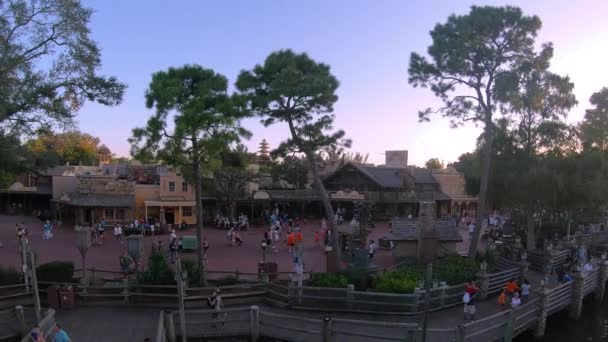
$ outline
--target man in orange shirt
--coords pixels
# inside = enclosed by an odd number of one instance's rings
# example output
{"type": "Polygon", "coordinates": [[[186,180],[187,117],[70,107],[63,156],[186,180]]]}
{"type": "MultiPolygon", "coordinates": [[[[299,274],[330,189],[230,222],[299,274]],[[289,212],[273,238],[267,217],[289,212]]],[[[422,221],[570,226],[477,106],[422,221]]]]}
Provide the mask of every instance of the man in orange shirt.
{"type": "Polygon", "coordinates": [[[519,288],[513,277],[507,283],[505,286],[505,289],[509,298],[512,298],[513,294],[520,289],[519,288]]]}
{"type": "Polygon", "coordinates": [[[290,232],[287,237],[288,252],[291,253],[293,248],[295,245],[295,240],[296,240],[295,236],[293,232],[290,232]]]}
{"type": "Polygon", "coordinates": [[[295,240],[296,244],[297,244],[301,243],[303,239],[303,235],[301,231],[298,231],[296,234],[295,240]]]}

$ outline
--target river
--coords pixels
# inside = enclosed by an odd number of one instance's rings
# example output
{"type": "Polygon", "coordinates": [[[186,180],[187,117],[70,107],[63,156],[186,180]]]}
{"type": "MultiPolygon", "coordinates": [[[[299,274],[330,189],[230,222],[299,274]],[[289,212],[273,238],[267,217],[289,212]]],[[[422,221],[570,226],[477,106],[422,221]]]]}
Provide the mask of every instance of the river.
{"type": "Polygon", "coordinates": [[[582,317],[577,321],[569,319],[567,309],[561,312],[548,318],[545,336],[539,340],[534,339],[533,334],[529,332],[518,337],[514,342],[592,342],[608,341],[608,298],[604,297],[604,302],[600,304],[596,303],[591,295],[584,303],[582,317]]]}

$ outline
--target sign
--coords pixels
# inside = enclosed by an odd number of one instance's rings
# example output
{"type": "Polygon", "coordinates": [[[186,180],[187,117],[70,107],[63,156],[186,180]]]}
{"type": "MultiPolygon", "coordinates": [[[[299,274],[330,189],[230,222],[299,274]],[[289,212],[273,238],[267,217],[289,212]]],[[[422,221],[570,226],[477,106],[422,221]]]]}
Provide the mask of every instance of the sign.
{"type": "Polygon", "coordinates": [[[341,190],[331,194],[331,199],[352,200],[363,200],[365,199],[365,195],[360,193],[356,191],[345,191],[341,190]]]}
{"type": "Polygon", "coordinates": [[[265,191],[256,191],[253,195],[253,199],[256,200],[266,200],[270,199],[270,195],[265,191]]]}

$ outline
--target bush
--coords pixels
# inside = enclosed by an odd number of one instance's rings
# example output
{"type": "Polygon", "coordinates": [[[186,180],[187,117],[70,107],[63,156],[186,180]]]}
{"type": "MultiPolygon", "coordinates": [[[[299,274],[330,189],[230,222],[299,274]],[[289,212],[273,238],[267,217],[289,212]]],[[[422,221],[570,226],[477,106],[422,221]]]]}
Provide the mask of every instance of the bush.
{"type": "Polygon", "coordinates": [[[140,276],[139,282],[143,284],[150,285],[171,285],[175,284],[174,274],[169,265],[167,258],[162,254],[157,253],[151,255],[148,260],[147,269],[140,276]]]}
{"type": "Polygon", "coordinates": [[[74,271],[74,263],[66,261],[54,261],[44,264],[39,265],[36,270],[38,281],[41,281],[57,283],[69,283],[73,281],[74,271]]]}
{"type": "Polygon", "coordinates": [[[397,293],[413,293],[418,284],[418,281],[423,278],[423,273],[421,267],[414,266],[380,274],[375,278],[374,285],[374,289],[380,292],[397,293]]]}
{"type": "Polygon", "coordinates": [[[312,278],[312,286],[317,287],[339,288],[343,288],[347,287],[348,283],[348,279],[344,274],[336,273],[313,273],[312,278]]]}
{"type": "Polygon", "coordinates": [[[182,260],[182,269],[187,272],[189,285],[192,286],[200,286],[200,276],[201,274],[196,261],[192,260],[182,260]]]}
{"type": "Polygon", "coordinates": [[[479,269],[479,263],[473,259],[463,257],[459,255],[450,255],[441,258],[434,263],[433,278],[440,281],[444,281],[450,286],[461,284],[475,278],[476,274],[479,269]]]}
{"type": "Polygon", "coordinates": [[[0,285],[7,285],[20,284],[22,281],[22,273],[13,268],[5,267],[0,266],[0,285]]]}

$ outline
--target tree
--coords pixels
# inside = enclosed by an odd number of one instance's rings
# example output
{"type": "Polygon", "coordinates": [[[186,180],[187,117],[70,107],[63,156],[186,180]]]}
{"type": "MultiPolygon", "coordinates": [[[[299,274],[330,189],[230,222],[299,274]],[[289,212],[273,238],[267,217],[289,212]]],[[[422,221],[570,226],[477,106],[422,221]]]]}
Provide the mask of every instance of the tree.
{"type": "MultiPolygon", "coordinates": [[[[177,166],[190,167],[194,178],[197,221],[197,240],[201,243],[203,235],[203,218],[201,194],[202,188],[202,166],[211,162],[230,144],[239,141],[240,137],[249,137],[250,133],[240,126],[240,119],[245,116],[243,112],[236,110],[235,99],[227,93],[228,80],[223,75],[197,65],[185,65],[185,66],[157,72],[152,76],[152,80],[146,92],[146,107],[155,109],[155,114],[149,118],[146,127],[133,129],[132,136],[129,140],[131,144],[131,154],[136,158],[145,160],[158,159],[177,166]],[[174,127],[170,133],[168,126],[174,127]]],[[[197,249],[197,261],[202,283],[206,285],[206,276],[204,271],[202,247],[197,249]]]]}
{"type": "Polygon", "coordinates": [[[484,7],[472,6],[468,15],[451,15],[445,24],[437,24],[431,32],[432,44],[428,49],[430,60],[416,53],[411,54],[409,68],[409,83],[416,87],[430,87],[434,94],[443,101],[443,106],[434,111],[430,108],[418,113],[420,121],[429,121],[429,116],[433,113],[439,113],[451,119],[452,126],[457,127],[469,121],[483,125],[485,142],[481,160],[480,186],[475,233],[470,243],[469,257],[475,257],[485,215],[491,163],[494,122],[494,116],[500,104],[500,95],[502,78],[511,78],[519,72],[523,64],[542,56],[548,56],[543,51],[551,47],[545,44],[539,54],[535,54],[535,38],[541,26],[541,20],[535,16],[525,16],[518,7],[484,7]]]}
{"type": "MultiPolygon", "coordinates": [[[[282,155],[293,153],[303,153],[307,159],[316,188],[320,195],[334,240],[338,237],[334,215],[328,194],[321,180],[316,160],[317,153],[322,149],[343,144],[349,145],[349,141],[343,140],[345,133],[341,130],[330,132],[333,128],[333,106],[338,98],[335,92],[339,85],[338,80],[331,74],[329,65],[316,62],[305,54],[297,54],[289,50],[282,50],[270,54],[262,65],[256,65],[251,71],[241,71],[236,84],[238,89],[248,100],[249,107],[253,113],[263,117],[262,123],[267,126],[277,123],[286,123],[289,129],[290,137],[279,145],[277,152],[282,155]]],[[[341,265],[338,245],[334,243],[333,263],[334,269],[339,270],[341,265]]]]}
{"type": "Polygon", "coordinates": [[[444,164],[437,158],[431,158],[425,163],[425,167],[428,169],[434,170],[438,169],[442,169],[444,168],[444,164]]]}
{"type": "Polygon", "coordinates": [[[110,150],[104,145],[99,145],[100,141],[98,137],[94,137],[89,134],[77,131],[68,131],[68,132],[56,134],[52,133],[46,133],[40,134],[37,138],[27,142],[27,146],[32,155],[35,168],[41,169],[57,165],[63,165],[67,164],[76,165],[96,165],[99,163],[100,153],[107,153],[111,154],[110,150]]]}
{"type": "Polygon", "coordinates": [[[586,110],[583,122],[581,123],[579,128],[584,148],[595,148],[604,151],[608,151],[608,88],[604,87],[600,91],[593,94],[590,99],[590,103],[596,108],[586,110]]]}
{"type": "Polygon", "coordinates": [[[81,5],[80,1],[52,0],[14,0],[0,2],[0,103],[0,128],[29,132],[41,127],[48,127],[54,124],[70,124],[75,114],[86,101],[94,101],[106,105],[116,105],[121,101],[125,86],[117,81],[116,77],[106,77],[96,74],[101,65],[100,50],[95,42],[89,37],[90,33],[89,23],[92,10],[81,5]]]}
{"type": "Polygon", "coordinates": [[[284,157],[279,161],[274,161],[271,167],[270,172],[274,183],[283,180],[294,186],[297,189],[305,189],[308,182],[308,170],[309,168],[306,159],[289,155],[284,157]]]}
{"type": "Polygon", "coordinates": [[[236,150],[227,150],[222,153],[219,159],[221,160],[221,167],[217,168],[214,174],[214,189],[219,198],[227,203],[229,208],[228,215],[231,221],[235,220],[236,200],[240,198],[244,197],[247,183],[253,181],[255,176],[252,172],[247,169],[247,152],[242,150],[234,149],[236,150]]]}

